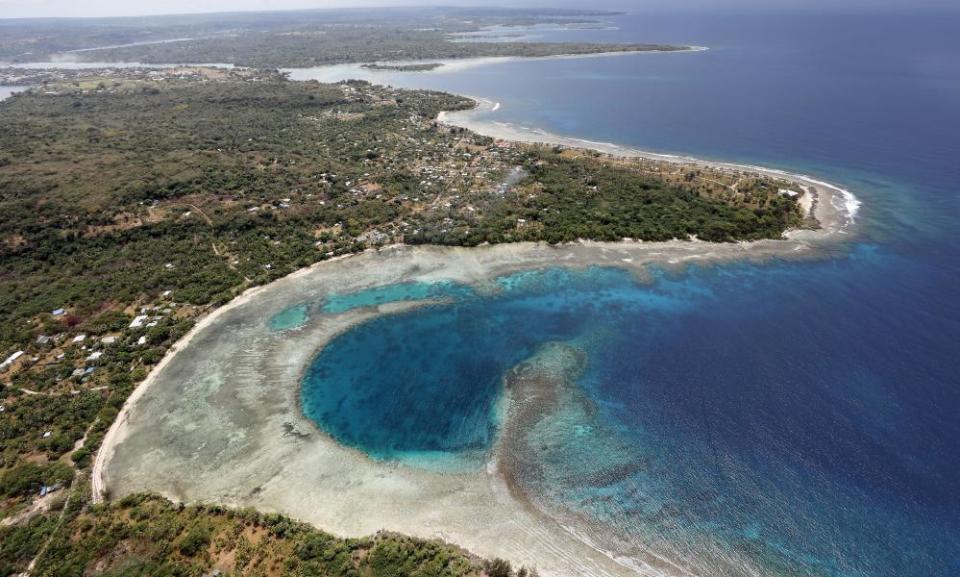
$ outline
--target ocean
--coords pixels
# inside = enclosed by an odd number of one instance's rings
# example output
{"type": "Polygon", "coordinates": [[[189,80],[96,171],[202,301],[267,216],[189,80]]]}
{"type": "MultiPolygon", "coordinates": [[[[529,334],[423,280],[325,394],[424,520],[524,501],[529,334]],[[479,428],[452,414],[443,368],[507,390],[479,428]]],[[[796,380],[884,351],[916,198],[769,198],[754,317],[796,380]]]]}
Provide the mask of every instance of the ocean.
{"type": "Polygon", "coordinates": [[[653,271],[653,279],[639,280],[618,269],[551,270],[506,277],[497,293],[480,293],[461,287],[396,291],[403,295],[449,294],[448,302],[373,321],[347,332],[320,353],[303,385],[304,410],[335,437],[378,458],[418,464],[418,456],[448,453],[459,467],[482,461],[497,439],[504,375],[547,343],[561,342],[585,354],[585,368],[575,376],[575,405],[550,414],[527,437],[539,474],[519,481],[548,509],[562,511],[681,563],[703,576],[743,575],[760,566],[766,575],[815,575],[835,577],[944,577],[960,574],[960,248],[955,230],[960,222],[960,40],[956,15],[887,15],[627,15],[609,19],[614,30],[536,31],[537,39],[670,42],[709,46],[706,52],[507,62],[434,73],[377,73],[381,82],[482,96],[502,104],[487,120],[646,149],[793,170],[845,186],[862,201],[855,232],[841,250],[812,262],[781,261],[653,271]]]}
{"type": "Polygon", "coordinates": [[[9,97],[16,92],[23,89],[19,87],[5,86],[0,86],[0,100],[3,100],[9,97]]]}

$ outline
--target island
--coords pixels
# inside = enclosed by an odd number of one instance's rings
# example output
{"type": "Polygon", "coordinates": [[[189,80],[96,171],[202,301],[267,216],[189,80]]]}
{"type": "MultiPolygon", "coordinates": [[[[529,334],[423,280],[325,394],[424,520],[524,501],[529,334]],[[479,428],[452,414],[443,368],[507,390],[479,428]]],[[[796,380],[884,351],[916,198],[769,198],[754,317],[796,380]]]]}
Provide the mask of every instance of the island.
{"type": "MultiPolygon", "coordinates": [[[[492,104],[432,91],[394,89],[355,81],[330,84],[291,81],[275,68],[364,61],[370,70],[421,72],[441,67],[440,59],[689,50],[684,46],[645,44],[573,44],[458,41],[458,37],[488,27],[581,22],[604,12],[448,11],[412,10],[404,22],[359,21],[347,14],[335,25],[311,13],[284,14],[258,29],[247,15],[229,15],[220,24],[198,17],[152,22],[150,30],[103,21],[82,28],[0,24],[5,36],[0,59],[23,63],[62,57],[78,62],[135,61],[143,65],[67,69],[7,68],[0,70],[0,83],[26,87],[0,104],[0,347],[3,359],[0,566],[4,571],[67,576],[95,565],[103,570],[185,573],[264,571],[288,574],[377,575],[407,574],[515,576],[622,568],[577,540],[543,528],[519,482],[499,490],[528,466],[521,450],[496,453],[497,474],[441,475],[375,463],[320,434],[299,410],[295,387],[306,364],[332,337],[362,322],[436,303],[424,298],[390,301],[310,318],[297,307],[301,301],[441,278],[480,290],[506,274],[556,264],[579,270],[598,263],[624,268],[641,277],[654,265],[666,268],[739,259],[808,258],[837,240],[850,223],[840,189],[805,177],[764,169],[592,146],[552,135],[515,133],[476,121],[476,111],[492,104]],[[270,485],[277,463],[249,460],[250,452],[212,457],[181,482],[172,482],[167,467],[185,463],[196,448],[172,445],[168,460],[148,466],[131,456],[147,428],[162,436],[171,431],[141,415],[146,403],[169,403],[178,371],[193,371],[205,349],[229,359],[239,392],[258,374],[236,347],[258,337],[261,345],[288,346],[282,332],[288,324],[306,336],[286,357],[264,350],[260,359],[290,378],[268,381],[277,401],[243,420],[231,419],[243,396],[212,410],[200,403],[197,423],[228,422],[218,433],[243,435],[263,430],[265,444],[294,467],[339,466],[342,485],[303,486],[308,474],[270,485]],[[448,538],[485,558],[435,539],[433,516],[413,502],[432,491],[441,493],[448,538]],[[407,494],[337,491],[345,482],[402,482],[407,494]],[[276,332],[263,334],[266,314],[280,315],[276,332]],[[232,342],[217,338],[230,322],[240,322],[232,342]],[[338,499],[357,504],[350,518],[335,505],[338,499]],[[327,508],[306,509],[303,499],[323,499],[327,508]],[[171,62],[220,62],[231,66],[175,65],[171,62]],[[556,543],[577,554],[551,554],[556,543]],[[324,526],[337,537],[292,518],[324,526]],[[476,499],[460,499],[466,487],[476,499]]],[[[567,385],[581,367],[576,351],[551,345],[518,363],[510,373],[511,391],[567,403],[582,402],[567,385]]],[[[517,423],[536,422],[541,413],[508,411],[501,442],[518,448],[517,423]]],[[[182,406],[159,415],[180,420],[182,406]]]]}

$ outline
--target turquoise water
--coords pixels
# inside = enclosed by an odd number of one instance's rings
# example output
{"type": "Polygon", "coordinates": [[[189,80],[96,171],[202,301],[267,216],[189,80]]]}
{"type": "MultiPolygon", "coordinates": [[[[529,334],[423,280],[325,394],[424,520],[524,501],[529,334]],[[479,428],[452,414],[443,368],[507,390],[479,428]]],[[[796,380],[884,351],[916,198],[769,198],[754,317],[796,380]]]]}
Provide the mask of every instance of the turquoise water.
{"type": "MultiPolygon", "coordinates": [[[[657,274],[648,285],[617,269],[528,273],[500,279],[498,294],[467,294],[417,311],[379,319],[342,335],[318,356],[303,390],[306,413],[343,442],[382,459],[483,455],[496,437],[503,374],[550,342],[569,343],[589,359],[575,386],[583,398],[531,429],[526,443],[539,449],[540,475],[519,482],[550,503],[595,519],[619,535],[672,555],[724,550],[766,566],[766,574],[844,577],[940,577],[960,575],[960,248],[960,196],[960,72],[956,14],[790,15],[685,15],[624,16],[614,39],[686,42],[712,46],[703,54],[518,62],[448,74],[407,75],[397,82],[490,97],[503,105],[491,120],[528,124],[581,137],[804,171],[849,187],[863,200],[858,235],[822,261],[737,264],[657,274]]],[[[598,40],[605,33],[585,30],[563,37],[598,40]]],[[[717,575],[744,574],[728,567],[717,575]]]]}
{"type": "Polygon", "coordinates": [[[342,313],[354,309],[396,302],[415,301],[442,298],[457,298],[469,295],[473,292],[470,288],[453,284],[448,281],[431,282],[411,282],[372,288],[352,293],[329,295],[322,306],[323,312],[333,314],[342,313]]]}
{"type": "MultiPolygon", "coordinates": [[[[328,314],[339,314],[356,309],[392,303],[438,299],[455,299],[471,295],[473,291],[468,287],[444,281],[435,282],[414,282],[383,286],[341,294],[332,294],[326,297],[319,306],[320,312],[328,314]]],[[[269,319],[268,324],[272,331],[284,331],[302,327],[310,320],[311,305],[307,303],[298,303],[277,313],[269,319]]]]}
{"type": "Polygon", "coordinates": [[[309,319],[309,309],[308,305],[304,303],[300,303],[285,309],[276,314],[269,319],[268,324],[271,330],[276,331],[285,331],[301,327],[307,323],[309,319]]]}
{"type": "MultiPolygon", "coordinates": [[[[436,285],[429,293],[429,298],[454,298],[450,304],[430,306],[425,311],[382,317],[338,337],[321,352],[305,378],[302,395],[305,412],[341,442],[364,450],[382,460],[424,452],[449,452],[457,458],[486,451],[491,446],[497,423],[495,410],[504,372],[533,353],[536,346],[546,340],[577,337],[584,323],[565,307],[574,306],[593,308],[606,300],[623,302],[616,292],[627,288],[619,284],[626,273],[611,268],[585,276],[559,270],[521,274],[499,281],[505,289],[492,296],[481,296],[457,284],[436,285]],[[530,328],[529,319],[516,314],[519,310],[548,310],[557,313],[530,328]],[[601,296],[583,289],[600,282],[612,292],[601,296]],[[433,337],[424,342],[422,335],[433,337]]],[[[397,290],[407,291],[410,285],[397,285],[397,290]]]]}
{"type": "MultiPolygon", "coordinates": [[[[451,304],[431,306],[425,311],[382,317],[345,334],[327,346],[312,365],[304,381],[302,396],[305,412],[341,442],[364,450],[378,458],[387,459],[424,452],[448,452],[459,458],[490,449],[497,423],[495,410],[504,372],[531,355],[538,346],[546,341],[576,339],[602,319],[596,316],[599,310],[670,310],[687,305],[674,294],[636,286],[629,274],[618,269],[592,269],[588,274],[552,269],[547,271],[524,272],[497,280],[502,290],[491,296],[481,296],[458,284],[435,285],[423,298],[453,298],[451,304]],[[546,311],[547,317],[530,318],[546,311]]],[[[410,285],[395,285],[396,291],[408,291],[410,285]]]]}

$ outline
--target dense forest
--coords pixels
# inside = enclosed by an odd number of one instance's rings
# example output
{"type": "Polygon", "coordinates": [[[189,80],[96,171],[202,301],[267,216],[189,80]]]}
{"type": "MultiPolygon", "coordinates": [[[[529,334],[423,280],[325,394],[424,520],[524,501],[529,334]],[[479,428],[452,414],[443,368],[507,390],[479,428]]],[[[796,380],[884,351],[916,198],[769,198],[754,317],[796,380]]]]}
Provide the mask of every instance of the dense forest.
{"type": "Polygon", "coordinates": [[[115,576],[180,576],[229,575],[323,577],[461,577],[465,576],[516,577],[537,574],[522,567],[515,571],[503,560],[482,561],[448,544],[385,533],[361,539],[340,539],[279,515],[262,514],[251,510],[232,510],[217,506],[177,506],[159,497],[133,494],[111,505],[90,506],[75,495],[59,504],[55,515],[39,517],[16,527],[0,527],[0,575],[12,574],[35,556],[39,559],[30,572],[47,577],[73,577],[86,574],[94,565],[99,574],[115,576]],[[46,546],[45,554],[37,557],[39,546],[46,546]]]}
{"type": "Polygon", "coordinates": [[[146,496],[103,507],[88,506],[90,460],[128,395],[199,316],[246,289],[331,257],[396,242],[474,245],[486,242],[698,238],[717,242],[776,237],[802,221],[795,200],[780,193],[789,183],[697,166],[611,158],[589,152],[496,141],[435,122],[439,111],[472,107],[470,100],[436,92],[395,90],[357,82],[329,84],[291,82],[274,72],[193,68],[123,76],[81,77],[25,92],[0,103],[0,359],[23,352],[2,369],[0,397],[0,574],[19,572],[35,559],[35,575],[79,575],[85,573],[199,575],[213,568],[227,572],[263,565],[248,574],[415,575],[509,574],[501,563],[482,567],[446,547],[388,536],[342,542],[283,520],[210,509],[184,509],[146,496]],[[217,565],[233,554],[233,567],[217,565]]]}

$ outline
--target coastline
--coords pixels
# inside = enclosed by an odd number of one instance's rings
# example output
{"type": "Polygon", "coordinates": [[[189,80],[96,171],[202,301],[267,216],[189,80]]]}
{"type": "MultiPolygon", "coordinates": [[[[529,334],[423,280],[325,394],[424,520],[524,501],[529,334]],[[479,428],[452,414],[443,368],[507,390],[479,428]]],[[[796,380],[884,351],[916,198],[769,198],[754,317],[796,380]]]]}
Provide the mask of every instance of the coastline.
{"type": "Polygon", "coordinates": [[[494,457],[486,471],[442,474],[393,463],[375,462],[359,451],[340,446],[303,415],[298,400],[303,371],[318,350],[338,334],[372,318],[412,308],[416,303],[397,303],[312,319],[294,340],[259,333],[255,319],[285,303],[320,298],[332,289],[353,290],[408,280],[448,279],[479,286],[512,271],[555,266],[615,265],[643,275],[648,266],[682,267],[692,262],[762,261],[772,258],[810,258],[844,238],[854,226],[859,201],[845,189],[810,177],[773,169],[654,153],[478,120],[475,115],[497,110],[499,103],[477,98],[478,107],[472,111],[440,113],[436,121],[499,139],[588,149],[621,158],[640,158],[762,174],[801,183],[813,198],[811,209],[822,229],[788,231],[784,239],[722,244],[692,241],[602,243],[586,241],[558,246],[524,243],[466,249],[396,245],[319,262],[270,284],[248,289],[229,303],[209,312],[174,346],[131,395],[107,433],[94,461],[92,487],[95,502],[100,502],[110,482],[115,480],[121,494],[150,489],[176,501],[208,501],[282,512],[340,535],[361,536],[383,529],[454,542],[484,556],[501,556],[536,567],[545,575],[695,575],[656,555],[608,549],[574,527],[546,514],[514,490],[494,457]],[[230,342],[222,336],[240,328],[246,336],[230,342]],[[178,447],[155,446],[165,432],[178,447]],[[259,403],[266,387],[276,397],[259,403]],[[275,435],[281,424],[295,434],[275,435]]]}
{"type": "Polygon", "coordinates": [[[707,46],[685,46],[674,50],[645,50],[601,52],[582,54],[564,54],[544,56],[502,56],[424,59],[418,60],[379,60],[376,64],[392,66],[406,66],[426,64],[440,64],[431,70],[408,71],[382,70],[366,68],[362,62],[321,65],[312,67],[280,67],[280,71],[287,74],[292,81],[302,81],[317,80],[321,82],[337,82],[348,79],[359,79],[382,84],[386,75],[442,75],[480,67],[520,61],[539,61],[543,60],[599,58],[631,56],[647,54],[688,54],[710,50],[707,46]]]}
{"type": "Polygon", "coordinates": [[[786,238],[810,237],[809,232],[848,234],[856,221],[856,216],[863,203],[849,190],[811,176],[762,166],[705,160],[689,156],[659,153],[606,142],[598,142],[500,122],[479,119],[478,116],[499,111],[503,105],[487,98],[470,95],[460,95],[473,100],[478,104],[473,109],[461,111],[441,111],[435,120],[440,124],[464,129],[495,139],[528,144],[555,145],[598,152],[614,159],[640,159],[711,168],[731,172],[744,172],[792,181],[814,191],[809,213],[821,223],[822,231],[791,230],[785,233],[786,238]],[[828,201],[829,205],[825,206],[823,201],[828,201]]]}
{"type": "Polygon", "coordinates": [[[171,346],[164,356],[143,381],[135,388],[127,399],[102,440],[91,469],[91,480],[92,502],[96,504],[104,501],[106,487],[104,475],[105,464],[112,456],[117,444],[123,441],[126,432],[124,427],[131,409],[149,388],[155,379],[176,356],[178,351],[188,346],[193,339],[221,315],[236,307],[242,306],[270,285],[263,285],[249,288],[226,304],[203,315],[188,333],[171,346]]]}
{"type": "MultiPolygon", "coordinates": [[[[643,54],[684,54],[709,50],[707,46],[679,45],[674,49],[623,50],[577,54],[558,54],[543,56],[488,56],[453,58],[443,58],[412,60],[377,60],[377,64],[395,65],[440,64],[443,65],[433,70],[409,71],[414,74],[453,72],[469,68],[521,60],[540,60],[589,58],[623,56],[643,54]]],[[[149,63],[134,61],[106,61],[82,60],[69,56],[64,58],[42,61],[18,62],[0,61],[0,68],[45,69],[63,69],[68,70],[110,68],[167,68],[190,67],[227,68],[251,68],[230,63],[149,63]]],[[[327,64],[305,67],[276,67],[282,72],[345,68],[363,70],[366,62],[345,62],[336,64],[327,64]]],[[[365,69],[372,73],[398,72],[375,69],[365,69]]],[[[102,48],[86,50],[91,52],[102,48]]]]}
{"type": "MultiPolygon", "coordinates": [[[[701,55],[455,63],[433,74],[384,71],[352,84],[342,100],[335,87],[284,81],[282,73],[0,70],[1,84],[33,83],[6,100],[0,85],[0,116],[17,125],[17,114],[84,102],[70,118],[101,116],[85,104],[176,100],[177,93],[227,93],[228,108],[255,108],[275,98],[307,111],[272,110],[303,141],[287,155],[250,122],[237,154],[256,165],[266,148],[279,150],[279,163],[255,177],[297,184],[208,199],[236,213],[265,196],[282,221],[325,209],[323,189],[347,197],[339,213],[377,212],[382,234],[368,233],[366,246],[443,239],[563,238],[562,246],[482,247],[466,252],[397,245],[361,254],[365,246],[347,242],[364,230],[327,226],[269,236],[204,227],[193,212],[176,229],[197,229],[195,255],[180,260],[217,264],[217,271],[198,271],[200,306],[179,306],[173,336],[138,347],[127,329],[119,347],[135,354],[124,385],[82,396],[111,401],[76,456],[79,466],[69,502],[87,507],[28,511],[27,544],[51,541],[33,566],[122,571],[160,546],[158,559],[191,566],[197,573],[241,570],[251,543],[268,573],[299,564],[275,547],[259,547],[261,529],[235,538],[221,530],[225,516],[287,521],[355,550],[353,565],[376,573],[375,554],[453,547],[477,565],[497,555],[546,577],[933,577],[960,570],[960,246],[952,230],[960,222],[960,40],[950,27],[952,9],[797,11],[631,10],[608,19],[616,30],[495,29],[476,41],[582,43],[646,42],[710,45],[701,55]],[[825,182],[821,208],[812,195],[783,180],[758,180],[654,160],[613,160],[583,149],[614,147],[782,171],[825,182]],[[516,372],[549,345],[586,353],[587,367],[568,373],[547,368],[543,393],[513,387],[516,372]],[[413,310],[370,308],[370,316],[314,317],[348,308],[424,296],[450,299],[413,310]],[[514,145],[434,122],[438,116],[530,142],[569,138],[570,145],[514,145]],[[107,431],[117,426],[100,484],[108,489],[98,505],[91,502],[91,471],[107,431]],[[180,519],[172,548],[137,537],[137,528],[180,519]],[[215,524],[208,551],[187,558],[175,548],[191,527],[200,535],[215,524]],[[476,266],[477,288],[416,283],[420,275],[464,274],[476,266]],[[287,347],[266,330],[321,348],[291,371],[287,347]],[[322,183],[308,155],[372,187],[322,183]],[[786,241],[711,245],[725,230],[786,241]],[[688,239],[677,227],[704,231],[689,242],[648,246],[620,236],[688,239]],[[248,290],[290,276],[235,309],[219,310],[248,290]],[[102,530],[132,527],[118,545],[95,547],[102,530]],[[836,233],[800,215],[837,213],[836,233]],[[509,274],[513,256],[550,269],[509,274]],[[227,281],[214,304],[203,275],[227,281]],[[240,239],[225,256],[223,243],[196,243],[211,235],[240,239]],[[540,470],[510,470],[502,461],[513,456],[540,470]],[[135,94],[141,81],[156,84],[162,94],[135,94]],[[414,175],[398,183],[389,180],[392,165],[414,175]],[[485,284],[494,264],[510,276],[485,284]],[[323,297],[329,285],[361,290],[323,297]],[[666,178],[683,199],[672,198],[657,181],[666,178]],[[369,284],[408,278],[414,284],[377,287],[369,284]],[[380,119],[398,137],[384,142],[380,119]]],[[[428,12],[371,15],[386,26],[408,26],[416,50],[353,49],[356,38],[243,37],[237,47],[253,61],[315,67],[337,55],[296,51],[330,44],[338,54],[397,58],[518,54],[521,49],[438,45],[428,12]]],[[[221,53],[236,41],[77,53],[77,59],[179,61],[177,54],[221,53]]],[[[113,43],[107,36],[81,38],[71,22],[34,53],[113,43]]],[[[128,354],[102,359],[82,390],[130,368],[128,354]]],[[[116,41],[198,35],[160,27],[116,41]]],[[[10,150],[57,162],[55,148],[10,150]]],[[[300,556],[306,564],[323,565],[316,548],[300,556]]],[[[383,39],[403,48],[407,39],[398,29],[383,39]]],[[[172,123],[202,118],[193,105],[172,123]]],[[[184,275],[148,266],[159,280],[184,275]]]]}
{"type": "MultiPolygon", "coordinates": [[[[97,452],[91,470],[91,482],[92,502],[96,504],[104,501],[106,486],[104,471],[105,466],[112,456],[117,444],[122,443],[126,432],[124,426],[129,416],[131,409],[146,392],[157,377],[176,356],[179,351],[188,346],[195,337],[216,321],[220,317],[234,308],[243,306],[260,293],[268,289],[271,284],[248,287],[240,294],[227,303],[204,313],[187,333],[171,346],[159,363],[153,367],[147,376],[132,392],[125,402],[105,435],[97,452]]],[[[307,273],[312,269],[326,262],[334,262],[354,255],[343,255],[315,263],[308,267],[294,272],[284,278],[296,278],[307,273]]]]}

